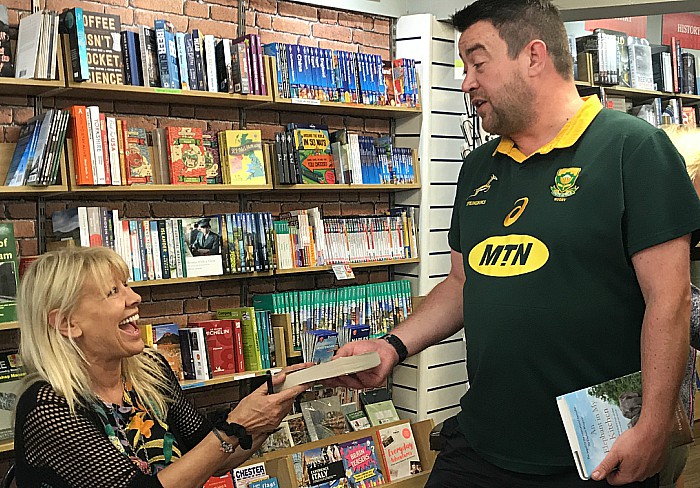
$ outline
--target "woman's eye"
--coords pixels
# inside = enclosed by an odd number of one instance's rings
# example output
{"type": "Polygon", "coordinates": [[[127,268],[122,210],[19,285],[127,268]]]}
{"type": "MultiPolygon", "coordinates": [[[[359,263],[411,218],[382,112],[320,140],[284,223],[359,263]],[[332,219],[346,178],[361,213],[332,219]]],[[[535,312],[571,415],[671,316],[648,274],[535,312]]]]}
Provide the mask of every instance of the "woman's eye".
{"type": "Polygon", "coordinates": [[[115,286],[111,288],[107,296],[109,297],[113,296],[117,294],[118,290],[116,286],[115,286]]]}

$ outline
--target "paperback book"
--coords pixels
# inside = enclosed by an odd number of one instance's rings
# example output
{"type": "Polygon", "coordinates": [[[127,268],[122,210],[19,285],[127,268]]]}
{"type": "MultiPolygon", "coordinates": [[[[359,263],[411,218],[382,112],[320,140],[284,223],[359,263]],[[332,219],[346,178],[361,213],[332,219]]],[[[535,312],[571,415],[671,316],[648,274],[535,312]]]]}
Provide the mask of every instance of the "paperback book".
{"type": "Polygon", "coordinates": [[[247,488],[252,482],[270,478],[269,477],[266,472],[265,463],[263,462],[247,465],[242,467],[234,468],[231,472],[234,483],[236,488],[247,488]]]}
{"type": "Polygon", "coordinates": [[[382,445],[387,480],[392,482],[423,471],[410,423],[406,422],[405,424],[401,424],[379,429],[377,433],[382,445]]]}
{"type": "Polygon", "coordinates": [[[351,374],[370,369],[379,365],[381,361],[377,352],[371,352],[355,356],[339,357],[332,361],[321,363],[311,367],[289,373],[286,377],[284,383],[276,388],[277,391],[282,391],[297,385],[316,382],[324,379],[337,377],[342,375],[351,374]]]}
{"type": "Polygon", "coordinates": [[[16,307],[16,301],[18,285],[18,258],[14,233],[14,227],[12,223],[0,223],[0,323],[12,322],[17,320],[16,307]]]}
{"type": "Polygon", "coordinates": [[[333,395],[332,397],[324,398],[301,403],[301,408],[311,440],[314,441],[331,437],[348,432],[349,430],[340,405],[339,397],[333,395]]]}
{"type": "Polygon", "coordinates": [[[292,459],[297,477],[298,486],[301,488],[336,488],[347,487],[348,481],[346,475],[342,457],[339,446],[335,443],[330,445],[312,449],[293,455],[292,459]]]}
{"type": "Polygon", "coordinates": [[[26,375],[19,355],[14,351],[0,353],[0,441],[4,441],[13,438],[14,428],[14,410],[17,399],[21,389],[22,378],[26,375]]]}
{"type": "MultiPolygon", "coordinates": [[[[579,475],[584,480],[589,479],[592,472],[607,454],[618,437],[624,432],[636,424],[642,409],[642,387],[641,372],[637,372],[559,396],[556,400],[579,475]]],[[[681,405],[676,406],[674,426],[671,438],[671,448],[692,442],[693,438],[688,419],[681,405]]]]}
{"type": "Polygon", "coordinates": [[[351,488],[362,488],[378,486],[384,484],[384,477],[375,444],[371,435],[363,438],[339,444],[340,451],[348,478],[349,484],[351,488]]]}

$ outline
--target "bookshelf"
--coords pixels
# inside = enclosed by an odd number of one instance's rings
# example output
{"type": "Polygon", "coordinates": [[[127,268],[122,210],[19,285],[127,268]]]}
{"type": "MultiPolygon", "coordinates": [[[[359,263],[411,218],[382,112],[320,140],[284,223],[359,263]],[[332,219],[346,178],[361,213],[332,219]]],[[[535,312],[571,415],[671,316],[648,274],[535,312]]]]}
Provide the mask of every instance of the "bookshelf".
{"type": "MultiPolygon", "coordinates": [[[[265,375],[268,370],[262,370],[260,371],[250,371],[218,376],[212,379],[206,380],[186,380],[180,383],[183,390],[189,390],[222,384],[229,383],[251,378],[258,376],[265,375]]],[[[280,366],[275,368],[268,369],[274,374],[282,370],[280,366]]]]}
{"type": "MultiPolygon", "coordinates": [[[[363,268],[383,266],[391,266],[403,264],[415,264],[420,262],[420,258],[411,258],[407,259],[402,259],[354,263],[350,263],[351,268],[363,268]]],[[[327,265],[325,266],[305,267],[293,268],[289,269],[275,270],[274,275],[283,275],[329,271],[333,270],[331,265],[327,265]]]]}
{"type": "Polygon", "coordinates": [[[0,323],[0,331],[5,330],[12,330],[19,329],[19,323],[16,321],[12,321],[10,322],[6,322],[0,323]]]}
{"type": "MultiPolygon", "coordinates": [[[[65,174],[65,152],[62,152],[59,167],[59,178],[62,182],[58,185],[40,186],[16,186],[12,187],[6,186],[0,186],[0,192],[0,196],[5,197],[15,196],[16,197],[37,195],[41,195],[45,196],[60,193],[64,193],[69,189],[63,176],[65,174]]],[[[0,185],[3,184],[8,173],[16,144],[12,143],[0,143],[0,185]]]]}
{"type": "Polygon", "coordinates": [[[62,61],[64,58],[61,43],[57,47],[57,80],[28,79],[5,77],[0,77],[0,93],[3,96],[32,96],[36,97],[47,96],[53,96],[63,92],[66,84],[65,77],[64,64],[62,61]]]}
{"type": "Polygon", "coordinates": [[[10,441],[6,441],[0,442],[0,452],[9,452],[13,451],[14,447],[14,441],[12,440],[8,440],[10,441]]]}

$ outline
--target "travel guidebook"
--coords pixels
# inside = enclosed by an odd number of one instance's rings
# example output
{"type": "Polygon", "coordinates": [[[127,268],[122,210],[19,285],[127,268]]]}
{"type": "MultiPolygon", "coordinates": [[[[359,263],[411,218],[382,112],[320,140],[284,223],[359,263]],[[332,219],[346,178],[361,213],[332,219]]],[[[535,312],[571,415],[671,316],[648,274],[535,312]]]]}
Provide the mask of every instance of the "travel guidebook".
{"type": "MultiPolygon", "coordinates": [[[[642,390],[641,371],[607,381],[603,383],[559,396],[556,400],[580,477],[585,480],[589,479],[591,474],[610,450],[614,442],[622,433],[635,425],[642,410],[642,390]]],[[[671,438],[671,447],[691,443],[693,438],[687,416],[679,402],[676,408],[674,428],[671,438]]]]}

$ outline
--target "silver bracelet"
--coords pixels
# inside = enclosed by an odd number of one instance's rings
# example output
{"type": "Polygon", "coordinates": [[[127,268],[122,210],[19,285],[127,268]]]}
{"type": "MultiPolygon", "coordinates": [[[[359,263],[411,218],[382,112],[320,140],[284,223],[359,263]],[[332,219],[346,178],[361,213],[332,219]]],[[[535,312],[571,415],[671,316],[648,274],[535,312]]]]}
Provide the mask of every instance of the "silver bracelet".
{"type": "Polygon", "coordinates": [[[235,452],[236,447],[226,440],[225,440],[218,429],[214,427],[212,428],[212,432],[217,438],[220,442],[220,450],[225,453],[230,454],[235,452]]]}

